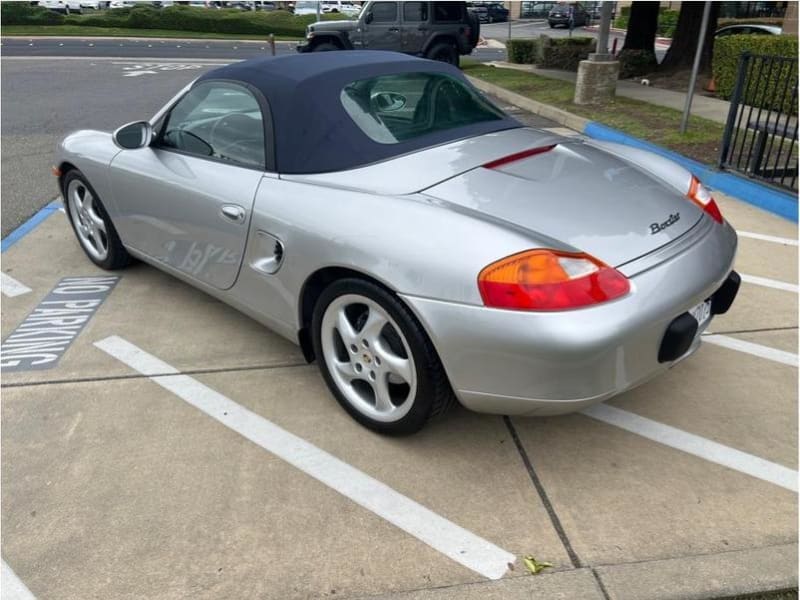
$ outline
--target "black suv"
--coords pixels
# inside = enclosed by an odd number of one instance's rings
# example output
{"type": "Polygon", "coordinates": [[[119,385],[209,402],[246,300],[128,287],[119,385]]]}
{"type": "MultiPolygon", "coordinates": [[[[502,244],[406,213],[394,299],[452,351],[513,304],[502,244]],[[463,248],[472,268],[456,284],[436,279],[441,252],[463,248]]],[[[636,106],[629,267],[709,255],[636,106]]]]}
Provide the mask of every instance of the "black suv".
{"type": "Polygon", "coordinates": [[[298,45],[298,52],[308,52],[355,49],[368,49],[396,51],[446,62],[458,66],[460,55],[469,55],[478,42],[480,25],[477,17],[467,9],[466,2],[440,1],[381,1],[366,2],[356,20],[322,21],[311,24],[307,29],[306,43],[298,45]]]}
{"type": "Polygon", "coordinates": [[[588,13],[580,3],[574,2],[570,3],[564,2],[560,2],[553,6],[548,15],[548,23],[550,28],[554,28],[557,25],[562,25],[566,27],[570,27],[570,18],[572,21],[572,27],[586,26],[589,22],[590,18],[588,13]]]}

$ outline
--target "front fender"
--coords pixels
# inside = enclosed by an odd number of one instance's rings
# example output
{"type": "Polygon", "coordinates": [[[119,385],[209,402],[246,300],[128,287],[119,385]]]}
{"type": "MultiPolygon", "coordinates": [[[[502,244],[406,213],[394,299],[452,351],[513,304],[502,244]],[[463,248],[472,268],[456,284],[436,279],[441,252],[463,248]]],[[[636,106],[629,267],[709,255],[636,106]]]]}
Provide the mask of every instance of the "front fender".
{"type": "MultiPolygon", "coordinates": [[[[113,142],[111,133],[95,130],[80,130],[70,134],[63,139],[57,147],[55,155],[55,163],[61,170],[63,174],[70,165],[80,170],[100,197],[112,220],[117,213],[111,189],[110,180],[109,166],[114,157],[121,151],[113,142]]],[[[58,182],[59,194],[61,194],[60,183],[61,177],[58,182]]]]}

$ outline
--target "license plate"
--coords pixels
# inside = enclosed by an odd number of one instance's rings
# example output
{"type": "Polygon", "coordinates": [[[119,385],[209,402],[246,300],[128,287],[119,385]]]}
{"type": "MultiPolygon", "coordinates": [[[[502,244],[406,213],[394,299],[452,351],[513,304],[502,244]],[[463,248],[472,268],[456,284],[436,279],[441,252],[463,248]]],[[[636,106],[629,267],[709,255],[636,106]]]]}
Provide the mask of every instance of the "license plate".
{"type": "Polygon", "coordinates": [[[707,300],[695,306],[688,311],[695,319],[698,323],[698,329],[703,327],[711,317],[711,301],[707,300]]]}

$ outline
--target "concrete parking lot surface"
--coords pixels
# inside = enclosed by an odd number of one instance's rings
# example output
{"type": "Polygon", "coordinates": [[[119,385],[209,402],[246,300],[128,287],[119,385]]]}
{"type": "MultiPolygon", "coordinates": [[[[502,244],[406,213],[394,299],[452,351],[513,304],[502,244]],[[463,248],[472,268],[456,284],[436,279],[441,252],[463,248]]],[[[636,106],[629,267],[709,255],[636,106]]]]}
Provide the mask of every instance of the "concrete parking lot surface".
{"type": "MultiPolygon", "coordinates": [[[[507,418],[474,414],[460,408],[412,438],[380,438],[357,425],[334,402],[313,365],[305,365],[298,348],[221,303],[141,263],[114,274],[121,278],[53,368],[3,371],[2,383],[2,558],[36,598],[307,598],[700,598],[794,586],[797,573],[797,292],[746,282],[731,312],[711,322],[716,340],[666,374],[587,413],[547,419],[507,418]],[[532,577],[521,560],[528,554],[553,565],[532,577]]],[[[2,254],[4,341],[64,277],[106,276],[83,256],[62,212],[57,210],[2,254]]],[[[797,286],[797,226],[734,200],[721,197],[722,210],[742,234],[737,268],[746,275],[797,286]]]]}

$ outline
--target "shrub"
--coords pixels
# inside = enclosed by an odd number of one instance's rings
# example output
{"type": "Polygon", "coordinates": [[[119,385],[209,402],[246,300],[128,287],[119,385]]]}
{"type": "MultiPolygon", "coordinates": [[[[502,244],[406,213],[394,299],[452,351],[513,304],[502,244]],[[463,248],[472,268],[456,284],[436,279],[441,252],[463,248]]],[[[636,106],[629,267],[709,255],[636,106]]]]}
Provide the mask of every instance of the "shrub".
{"type": "Polygon", "coordinates": [[[539,67],[572,71],[577,71],[579,62],[588,58],[589,53],[594,52],[596,47],[596,38],[583,37],[561,38],[550,38],[546,36],[540,36],[540,58],[537,63],[539,67]]]}
{"type": "MultiPolygon", "coordinates": [[[[659,14],[656,35],[659,37],[672,37],[678,21],[679,11],[661,9],[659,14]]],[[[623,7],[623,9],[614,22],[615,27],[623,29],[627,29],[629,22],[629,10],[624,12],[624,8],[631,8],[629,7],[623,7]]]]}
{"type": "Polygon", "coordinates": [[[655,53],[644,50],[623,49],[619,53],[617,57],[620,63],[620,70],[619,79],[625,79],[642,75],[652,72],[657,68],[658,64],[655,53]]]}
{"type": "MultiPolygon", "coordinates": [[[[136,6],[130,9],[117,9],[95,14],[67,17],[67,23],[75,25],[145,29],[162,29],[192,32],[262,35],[266,36],[270,34],[285,36],[304,37],[306,26],[316,20],[315,15],[295,16],[287,11],[251,12],[232,10],[213,10],[176,5],[159,10],[151,6],[136,6]]],[[[328,19],[335,18],[326,14],[323,18],[328,19]]]]}
{"type": "Polygon", "coordinates": [[[63,23],[65,18],[62,14],[37,6],[32,6],[27,2],[2,2],[0,5],[0,20],[5,25],[54,25],[63,23]]]}
{"type": "Polygon", "coordinates": [[[671,38],[675,31],[678,21],[679,11],[673,10],[661,10],[659,14],[656,35],[659,37],[666,37],[671,38]]]}
{"type": "Polygon", "coordinates": [[[531,64],[536,63],[539,55],[539,40],[535,39],[509,39],[507,43],[508,60],[513,63],[524,64],[531,64]]]}
{"type": "MultiPolygon", "coordinates": [[[[738,72],[738,66],[742,53],[747,52],[758,55],[780,56],[797,58],[798,52],[798,39],[790,36],[756,35],[734,35],[718,38],[715,43],[712,67],[718,96],[729,100],[733,93],[738,72]]],[[[789,62],[782,68],[768,69],[759,74],[766,82],[755,87],[743,101],[751,105],[760,106],[772,96],[779,96],[783,101],[783,106],[773,106],[772,108],[794,113],[798,109],[790,103],[791,93],[783,95],[781,91],[797,81],[797,64],[789,62]]]]}

